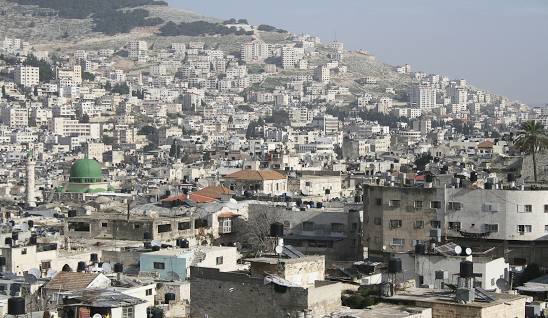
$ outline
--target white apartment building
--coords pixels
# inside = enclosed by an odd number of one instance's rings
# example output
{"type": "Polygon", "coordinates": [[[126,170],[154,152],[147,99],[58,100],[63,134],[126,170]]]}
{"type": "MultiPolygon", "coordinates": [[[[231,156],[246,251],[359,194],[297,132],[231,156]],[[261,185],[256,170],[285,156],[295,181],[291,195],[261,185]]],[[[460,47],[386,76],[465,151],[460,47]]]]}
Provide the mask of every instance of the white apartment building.
{"type": "Polygon", "coordinates": [[[100,132],[100,124],[96,123],[79,123],[78,120],[73,120],[68,118],[60,117],[55,117],[50,122],[50,131],[55,134],[62,136],[81,136],[88,137],[92,139],[99,139],[101,135],[100,132]]]}
{"type": "Polygon", "coordinates": [[[293,69],[298,61],[297,56],[296,49],[292,47],[283,47],[282,50],[282,65],[283,69],[293,69]]]}
{"type": "Polygon", "coordinates": [[[22,65],[18,65],[15,69],[14,75],[14,79],[16,84],[28,87],[34,86],[39,84],[39,68],[37,67],[28,66],[22,65]]]}
{"type": "Polygon", "coordinates": [[[314,80],[315,80],[324,84],[328,84],[330,81],[330,72],[331,74],[330,68],[327,67],[322,65],[317,67],[314,72],[314,80]]]}
{"type": "Polygon", "coordinates": [[[269,45],[262,41],[254,41],[249,43],[245,43],[241,45],[240,54],[241,59],[246,62],[259,61],[266,59],[270,56],[269,49],[269,45]]]}
{"type": "Polygon", "coordinates": [[[416,107],[425,112],[430,112],[436,105],[436,88],[432,86],[428,83],[422,83],[420,84],[416,84],[412,86],[409,92],[410,98],[410,103],[412,107],[416,107]]]}
{"type": "Polygon", "coordinates": [[[129,58],[134,60],[141,61],[146,61],[148,58],[148,45],[146,41],[130,41],[127,46],[129,58]]]}
{"type": "Polygon", "coordinates": [[[57,79],[60,83],[64,81],[64,82],[68,84],[73,84],[71,85],[62,85],[65,86],[82,85],[82,67],[79,65],[75,65],[70,68],[57,68],[57,79]]]}
{"type": "Polygon", "coordinates": [[[1,122],[5,125],[7,125],[12,128],[23,128],[28,127],[29,123],[29,110],[26,108],[18,107],[4,106],[1,110],[1,122]]]}

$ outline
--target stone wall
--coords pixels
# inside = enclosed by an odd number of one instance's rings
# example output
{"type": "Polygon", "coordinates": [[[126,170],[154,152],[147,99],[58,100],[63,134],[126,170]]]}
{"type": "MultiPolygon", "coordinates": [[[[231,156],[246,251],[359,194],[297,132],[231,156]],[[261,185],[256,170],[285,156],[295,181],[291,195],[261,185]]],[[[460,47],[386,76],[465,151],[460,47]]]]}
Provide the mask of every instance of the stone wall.
{"type": "Polygon", "coordinates": [[[215,269],[191,267],[191,317],[197,317],[222,318],[226,317],[237,318],[245,318],[249,317],[262,318],[297,317],[298,313],[310,310],[318,315],[322,315],[335,310],[340,306],[340,287],[339,283],[331,284],[319,284],[308,289],[297,287],[287,287],[271,284],[265,284],[262,278],[251,277],[245,274],[220,272],[215,269]]]}

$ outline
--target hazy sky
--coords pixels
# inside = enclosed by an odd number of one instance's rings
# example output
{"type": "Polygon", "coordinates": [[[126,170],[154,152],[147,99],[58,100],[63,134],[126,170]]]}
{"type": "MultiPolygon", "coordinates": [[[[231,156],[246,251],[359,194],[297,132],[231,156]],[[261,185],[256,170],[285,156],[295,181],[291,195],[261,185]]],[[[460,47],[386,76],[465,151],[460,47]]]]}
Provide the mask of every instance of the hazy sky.
{"type": "Polygon", "coordinates": [[[350,49],[366,49],[386,62],[394,65],[409,63],[416,70],[445,74],[453,78],[464,78],[476,86],[532,104],[548,104],[548,0],[324,0],[168,0],[173,6],[218,18],[246,18],[253,24],[269,24],[298,33],[304,32],[320,36],[323,42],[332,41],[335,36],[350,49]]]}

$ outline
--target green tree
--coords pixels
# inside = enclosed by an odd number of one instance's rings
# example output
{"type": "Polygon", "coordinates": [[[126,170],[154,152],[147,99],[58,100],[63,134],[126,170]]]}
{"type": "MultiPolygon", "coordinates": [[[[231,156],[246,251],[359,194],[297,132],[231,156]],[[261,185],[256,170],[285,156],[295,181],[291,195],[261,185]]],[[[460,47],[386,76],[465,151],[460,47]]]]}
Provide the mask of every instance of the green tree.
{"type": "Polygon", "coordinates": [[[83,72],[82,75],[82,79],[86,81],[94,81],[95,79],[95,75],[89,72],[83,72]]]}
{"type": "Polygon", "coordinates": [[[39,69],[39,73],[40,81],[44,81],[47,82],[53,80],[55,77],[55,73],[54,73],[52,65],[51,65],[47,62],[46,61],[37,59],[34,55],[29,55],[25,61],[24,64],[29,66],[38,67],[39,69]]]}
{"type": "Polygon", "coordinates": [[[527,121],[522,124],[521,129],[516,138],[515,142],[515,146],[519,148],[521,151],[526,152],[532,154],[534,175],[534,179],[535,183],[538,182],[537,167],[537,161],[536,156],[538,152],[548,147],[548,137],[545,130],[543,125],[539,122],[535,121],[527,121]]]}

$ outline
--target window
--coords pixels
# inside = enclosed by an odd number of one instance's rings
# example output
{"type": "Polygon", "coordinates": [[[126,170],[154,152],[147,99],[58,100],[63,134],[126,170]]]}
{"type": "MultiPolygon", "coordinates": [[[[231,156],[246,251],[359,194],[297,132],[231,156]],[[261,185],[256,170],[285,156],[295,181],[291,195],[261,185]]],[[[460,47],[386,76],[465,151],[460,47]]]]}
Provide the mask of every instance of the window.
{"type": "Polygon", "coordinates": [[[146,291],[146,296],[150,296],[154,293],[153,292],[152,288],[148,289],[146,291]]]}
{"type": "Polygon", "coordinates": [[[390,220],[390,228],[392,229],[401,228],[402,226],[402,220],[390,220]]]}
{"type": "Polygon", "coordinates": [[[344,232],[344,224],[340,223],[331,223],[331,232],[340,233],[344,232]]]}
{"type": "Polygon", "coordinates": [[[532,212],[532,205],[525,205],[524,208],[525,212],[530,213],[532,212]]]}
{"type": "Polygon", "coordinates": [[[448,210],[456,210],[454,211],[461,210],[462,208],[461,203],[459,202],[448,202],[448,210]]]}
{"type": "Polygon", "coordinates": [[[223,263],[223,256],[218,256],[220,257],[216,257],[216,265],[222,265],[223,263]]]}
{"type": "Polygon", "coordinates": [[[352,223],[351,227],[352,229],[352,231],[357,231],[358,227],[358,223],[354,223],[356,222],[352,223]]]}
{"type": "Polygon", "coordinates": [[[400,200],[389,200],[389,206],[392,207],[396,207],[394,208],[400,207],[400,200]]]}
{"type": "Polygon", "coordinates": [[[158,233],[163,233],[172,231],[171,230],[171,224],[160,224],[162,225],[158,225],[157,230],[158,228],[158,233]]]}
{"type": "Polygon", "coordinates": [[[548,205],[544,205],[544,213],[548,213],[548,205]]]}
{"type": "Polygon", "coordinates": [[[134,318],[134,308],[132,307],[123,307],[122,310],[122,318],[134,318]]]}
{"type": "Polygon", "coordinates": [[[390,245],[395,246],[403,246],[405,244],[405,240],[400,238],[393,238],[392,240],[392,244],[390,245]]]}
{"type": "Polygon", "coordinates": [[[422,208],[423,206],[423,201],[414,201],[414,208],[422,208]]]}
{"type": "Polygon", "coordinates": [[[314,227],[314,223],[312,222],[304,222],[302,223],[303,229],[303,231],[313,231],[314,227]]]}
{"type": "Polygon", "coordinates": [[[165,269],[165,263],[161,262],[153,262],[153,268],[156,269],[163,269],[161,270],[165,269]]]}
{"type": "Polygon", "coordinates": [[[431,227],[435,229],[437,229],[441,228],[441,222],[436,220],[432,220],[434,221],[431,221],[431,227]]]}
{"type": "Polygon", "coordinates": [[[191,228],[191,223],[189,222],[179,222],[178,225],[178,229],[181,230],[187,230],[191,228]]]}
{"type": "Polygon", "coordinates": [[[220,232],[223,233],[231,233],[232,224],[232,220],[229,218],[221,218],[219,222],[220,232]]]}
{"type": "Polygon", "coordinates": [[[134,224],[133,227],[135,229],[139,229],[140,228],[140,224],[134,224]]]}
{"type": "Polygon", "coordinates": [[[102,222],[101,225],[102,228],[107,228],[108,227],[108,223],[104,222],[102,222]]]}
{"type": "Polygon", "coordinates": [[[430,204],[430,208],[434,208],[438,209],[441,208],[441,202],[439,201],[431,201],[430,204]]]}
{"type": "Polygon", "coordinates": [[[28,254],[27,253],[27,249],[25,248],[24,248],[21,250],[21,254],[24,255],[28,254]]]}
{"type": "Polygon", "coordinates": [[[459,222],[449,222],[448,225],[449,228],[456,231],[459,231],[461,227],[461,223],[459,222]]]}
{"type": "Polygon", "coordinates": [[[414,228],[416,229],[420,229],[424,228],[424,221],[420,220],[416,220],[414,224],[414,228]]]}
{"type": "Polygon", "coordinates": [[[375,201],[377,206],[381,206],[382,204],[382,199],[381,198],[377,198],[375,201]]]}
{"type": "Polygon", "coordinates": [[[525,233],[529,233],[532,232],[532,226],[530,225],[518,225],[517,228],[518,228],[518,232],[521,234],[525,233]]]}
{"type": "Polygon", "coordinates": [[[494,233],[498,232],[498,224],[485,224],[485,231],[489,232],[494,233]]]}
{"type": "Polygon", "coordinates": [[[310,187],[311,186],[311,182],[310,181],[306,181],[305,184],[306,187],[310,187]]]}
{"type": "Polygon", "coordinates": [[[482,207],[484,212],[494,212],[498,211],[497,204],[495,203],[484,203],[482,207]]]}
{"type": "Polygon", "coordinates": [[[545,225],[545,232],[548,233],[548,225],[545,225]]]}
{"type": "Polygon", "coordinates": [[[382,225],[382,219],[379,217],[375,217],[374,220],[374,224],[377,225],[382,225]]]}

